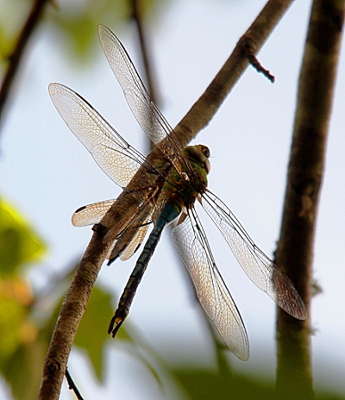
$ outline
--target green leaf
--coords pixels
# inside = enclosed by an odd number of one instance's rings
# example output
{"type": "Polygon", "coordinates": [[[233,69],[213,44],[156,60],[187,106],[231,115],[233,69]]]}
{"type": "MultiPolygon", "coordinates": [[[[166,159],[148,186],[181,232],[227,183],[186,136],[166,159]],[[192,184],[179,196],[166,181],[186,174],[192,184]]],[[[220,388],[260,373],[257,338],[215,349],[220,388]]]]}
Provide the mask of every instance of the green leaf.
{"type": "Polygon", "coordinates": [[[4,279],[0,279],[0,330],[1,334],[0,347],[0,352],[1,356],[0,361],[0,369],[2,369],[8,358],[12,357],[18,346],[24,341],[36,336],[36,330],[27,318],[30,310],[30,305],[32,302],[32,296],[31,289],[27,282],[19,278],[8,278],[4,279]]]}
{"type": "Polygon", "coordinates": [[[3,375],[11,387],[13,397],[18,400],[36,400],[42,373],[42,367],[47,349],[49,343],[37,337],[36,340],[21,343],[6,364],[6,366],[1,370],[3,375]]]}
{"type": "Polygon", "coordinates": [[[187,370],[175,371],[175,376],[182,387],[186,390],[190,397],[190,399],[207,400],[211,400],[215,399],[222,400],[229,400],[233,399],[240,400],[265,400],[276,399],[273,385],[269,389],[266,383],[258,384],[256,381],[255,383],[246,377],[234,376],[230,373],[227,375],[215,371],[187,370]]]}
{"type": "Polygon", "coordinates": [[[45,250],[45,246],[34,230],[23,216],[8,202],[0,198],[0,276],[12,276],[16,274],[23,263],[31,262],[35,262],[41,259],[45,250]]]}
{"type": "Polygon", "coordinates": [[[104,353],[105,349],[105,345],[110,336],[108,335],[107,331],[110,320],[114,312],[112,304],[112,295],[98,286],[95,286],[93,290],[85,313],[79,326],[77,334],[74,343],[77,346],[85,349],[88,355],[94,369],[96,375],[99,380],[103,380],[104,353]]]}
{"type": "Polygon", "coordinates": [[[33,400],[36,398],[41,376],[43,362],[50,338],[40,334],[37,321],[34,319],[32,311],[35,302],[29,281],[18,276],[10,277],[0,278],[0,371],[10,386],[14,397],[19,400],[33,400]]]}
{"type": "Polygon", "coordinates": [[[97,50],[101,49],[98,39],[97,30],[100,23],[111,25],[112,27],[117,26],[121,23],[130,21],[128,2],[125,0],[105,0],[101,1],[97,0],[89,0],[87,7],[78,7],[72,2],[65,4],[54,17],[53,21],[58,29],[64,34],[63,40],[65,45],[62,47],[68,51],[67,55],[70,60],[81,63],[86,67],[92,60],[91,55],[95,55],[97,50]]]}

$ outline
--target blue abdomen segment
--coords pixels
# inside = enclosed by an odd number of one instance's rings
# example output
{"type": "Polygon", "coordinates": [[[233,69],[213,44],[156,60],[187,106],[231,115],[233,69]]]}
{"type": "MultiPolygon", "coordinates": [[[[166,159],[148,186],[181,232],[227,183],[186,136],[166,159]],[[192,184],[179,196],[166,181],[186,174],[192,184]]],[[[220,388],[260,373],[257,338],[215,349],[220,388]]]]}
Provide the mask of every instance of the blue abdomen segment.
{"type": "Polygon", "coordinates": [[[163,209],[160,215],[155,222],[154,228],[151,233],[145,245],[143,250],[138,259],[121,297],[118,304],[118,307],[110,323],[108,331],[114,337],[127,316],[137,288],[157,245],[164,227],[173,221],[179,216],[181,209],[177,204],[171,203],[167,203],[163,209]]]}

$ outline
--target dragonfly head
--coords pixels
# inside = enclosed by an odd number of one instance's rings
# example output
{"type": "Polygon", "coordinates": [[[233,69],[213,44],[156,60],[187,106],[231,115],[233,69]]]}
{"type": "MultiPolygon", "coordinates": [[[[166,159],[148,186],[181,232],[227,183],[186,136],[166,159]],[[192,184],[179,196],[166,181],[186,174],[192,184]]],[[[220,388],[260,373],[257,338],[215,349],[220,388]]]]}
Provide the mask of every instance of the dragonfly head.
{"type": "Polygon", "coordinates": [[[210,155],[210,151],[208,147],[204,145],[198,144],[200,145],[191,146],[187,146],[185,149],[186,154],[188,158],[194,161],[200,165],[204,168],[208,175],[211,169],[211,165],[209,159],[210,155]]]}

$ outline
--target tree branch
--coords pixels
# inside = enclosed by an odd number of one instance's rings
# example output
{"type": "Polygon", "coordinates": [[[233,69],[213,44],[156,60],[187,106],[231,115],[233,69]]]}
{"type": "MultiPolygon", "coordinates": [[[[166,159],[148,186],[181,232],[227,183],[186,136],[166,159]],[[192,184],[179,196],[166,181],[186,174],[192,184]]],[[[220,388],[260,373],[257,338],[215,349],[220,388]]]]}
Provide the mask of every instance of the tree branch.
{"type": "Polygon", "coordinates": [[[249,64],[248,53],[252,61],[252,56],[258,53],[270,34],[290,5],[292,4],[293,0],[269,0],[253,23],[246,32],[239,40],[235,48],[221,69],[202,95],[178,124],[176,128],[174,129],[181,141],[182,145],[186,145],[195,137],[197,133],[207,125],[213,117],[220,106],[237,82],[249,64]]]}
{"type": "Polygon", "coordinates": [[[141,55],[144,69],[146,77],[147,87],[151,98],[154,103],[159,107],[159,102],[158,100],[156,86],[154,82],[152,71],[152,63],[149,54],[147,43],[147,36],[145,31],[145,27],[142,20],[143,9],[143,1],[139,0],[131,0],[130,3],[132,11],[131,10],[132,18],[136,25],[140,46],[141,55]]]}
{"type": "Polygon", "coordinates": [[[276,262],[287,274],[294,283],[305,303],[309,314],[309,318],[304,321],[296,320],[278,308],[277,335],[278,364],[277,369],[277,388],[280,393],[289,393],[289,398],[300,399],[313,399],[310,343],[310,306],[311,302],[313,245],[315,233],[318,203],[324,170],[326,143],[339,55],[345,8],[345,2],[341,0],[314,0],[312,7],[302,67],[299,80],[299,89],[290,159],[283,217],[279,243],[276,255],[276,262]]]}
{"type": "Polygon", "coordinates": [[[56,324],[46,358],[38,399],[43,400],[58,399],[59,397],[62,383],[66,370],[68,359],[77,330],[82,317],[86,309],[91,292],[108,250],[109,245],[103,244],[103,238],[107,231],[102,225],[95,225],[93,236],[77,269],[70,287],[62,305],[58,320],[56,324]]]}
{"type": "Polygon", "coordinates": [[[5,107],[6,102],[9,98],[11,87],[13,83],[21,61],[28,43],[34,31],[37,26],[43,12],[46,4],[49,0],[35,0],[29,15],[20,33],[12,53],[8,58],[9,62],[7,70],[5,73],[0,92],[0,116],[3,121],[3,114],[5,107]]]}
{"type": "MultiPolygon", "coordinates": [[[[119,221],[121,213],[128,209],[126,192],[123,192],[101,221],[103,229],[97,229],[94,234],[82,260],[77,270],[71,286],[65,298],[46,358],[39,396],[38,400],[58,400],[62,381],[65,373],[68,358],[80,320],[86,308],[91,291],[108,249],[109,245],[103,243],[105,235],[112,227],[115,221],[119,221]]],[[[249,43],[253,55],[257,53],[281,17],[293,0],[270,0],[248,30],[239,41],[232,54],[201,97],[192,107],[176,128],[176,132],[183,146],[187,144],[211,119],[225,98],[249,64],[246,51],[249,43]]],[[[127,187],[129,193],[132,187],[137,187],[137,182],[146,187],[150,187],[150,174],[146,174],[144,168],[140,168],[127,187]]],[[[149,161],[162,157],[159,150],[156,146],[148,156],[149,161]]]]}

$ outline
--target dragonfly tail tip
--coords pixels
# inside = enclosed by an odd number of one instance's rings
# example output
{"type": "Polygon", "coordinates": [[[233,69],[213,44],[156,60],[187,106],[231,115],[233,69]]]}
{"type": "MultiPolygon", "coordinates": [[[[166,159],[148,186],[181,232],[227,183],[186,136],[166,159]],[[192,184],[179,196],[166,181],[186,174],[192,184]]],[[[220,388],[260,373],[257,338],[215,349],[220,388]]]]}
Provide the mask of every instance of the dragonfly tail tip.
{"type": "Polygon", "coordinates": [[[109,326],[108,330],[108,334],[111,334],[114,339],[116,335],[123,322],[123,320],[121,320],[115,315],[114,315],[111,320],[109,326]]]}

